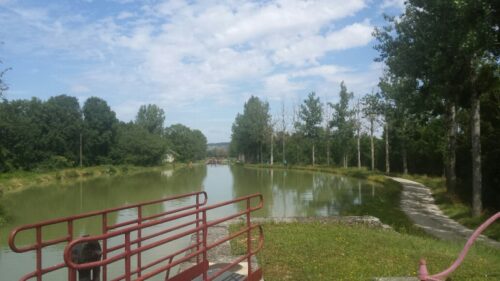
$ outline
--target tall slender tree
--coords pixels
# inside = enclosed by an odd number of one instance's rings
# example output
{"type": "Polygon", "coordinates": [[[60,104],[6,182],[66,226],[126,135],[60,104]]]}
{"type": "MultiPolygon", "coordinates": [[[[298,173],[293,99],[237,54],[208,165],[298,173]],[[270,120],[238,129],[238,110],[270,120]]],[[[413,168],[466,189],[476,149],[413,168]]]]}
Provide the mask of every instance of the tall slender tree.
{"type": "Polygon", "coordinates": [[[455,141],[456,131],[455,115],[457,102],[465,101],[471,112],[471,126],[473,190],[473,212],[475,216],[481,214],[482,204],[481,196],[482,192],[480,126],[480,96],[491,90],[498,82],[498,63],[500,52],[498,46],[498,6],[496,2],[487,0],[467,1],[432,1],[410,0],[406,2],[405,12],[398,20],[390,19],[391,24],[383,29],[376,30],[375,35],[381,43],[376,47],[381,53],[380,60],[384,60],[394,74],[417,80],[421,92],[440,96],[446,103],[448,118],[448,151],[445,155],[447,159],[447,180],[449,191],[453,192],[454,188],[455,141]]]}
{"type": "Polygon", "coordinates": [[[353,97],[354,96],[352,92],[348,92],[344,82],[342,81],[340,85],[341,91],[340,89],[339,95],[340,99],[338,103],[335,104],[329,103],[333,110],[333,116],[330,125],[334,130],[334,137],[336,141],[337,146],[342,150],[342,162],[344,167],[347,167],[348,163],[349,142],[353,137],[354,124],[353,119],[353,111],[350,107],[349,104],[353,97]]]}
{"type": "Polygon", "coordinates": [[[135,122],[137,125],[141,126],[153,134],[162,135],[164,127],[165,115],[164,110],[154,104],[149,104],[147,105],[143,105],[140,107],[136,117],[135,122]]]}
{"type": "Polygon", "coordinates": [[[316,96],[315,92],[311,92],[308,96],[303,102],[300,106],[299,116],[300,120],[295,126],[304,134],[304,136],[308,139],[312,146],[311,162],[314,167],[315,163],[315,146],[320,134],[320,125],[322,121],[322,109],[321,105],[320,98],[316,96]]]}
{"type": "Polygon", "coordinates": [[[374,170],[375,168],[375,159],[374,136],[374,131],[378,122],[378,118],[381,111],[381,106],[378,98],[376,94],[372,93],[373,94],[368,94],[364,96],[362,100],[363,106],[362,110],[365,118],[368,120],[369,124],[370,137],[371,159],[371,169],[374,170]]]}

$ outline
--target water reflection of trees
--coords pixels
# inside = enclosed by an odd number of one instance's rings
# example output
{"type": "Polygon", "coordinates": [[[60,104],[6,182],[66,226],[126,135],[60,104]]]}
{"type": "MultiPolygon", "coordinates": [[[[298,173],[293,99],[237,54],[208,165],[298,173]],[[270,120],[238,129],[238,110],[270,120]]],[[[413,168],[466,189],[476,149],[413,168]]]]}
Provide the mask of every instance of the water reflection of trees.
{"type": "MultiPolygon", "coordinates": [[[[3,247],[11,229],[17,226],[54,218],[63,217],[93,211],[164,198],[169,196],[201,190],[202,183],[207,173],[206,166],[196,166],[196,167],[177,170],[169,176],[156,172],[97,179],[66,186],[52,186],[41,188],[34,188],[6,196],[2,202],[10,211],[12,218],[12,223],[0,229],[0,242],[3,247]]],[[[75,235],[96,234],[101,232],[100,217],[82,220],[75,224],[75,235]]],[[[144,216],[164,211],[168,208],[173,208],[181,204],[187,204],[191,202],[186,201],[166,204],[156,204],[143,209],[144,216]]],[[[113,224],[138,215],[135,209],[124,213],[113,212],[108,215],[108,223],[113,224]]],[[[66,226],[62,224],[47,229],[44,233],[44,237],[50,238],[62,235],[66,230],[66,226]]],[[[18,242],[22,244],[33,241],[33,235],[24,235],[19,237],[18,242]]]]}
{"type": "Polygon", "coordinates": [[[362,208],[363,205],[371,205],[372,200],[376,199],[374,185],[362,180],[323,173],[316,173],[299,171],[281,170],[251,169],[235,166],[230,168],[234,179],[233,192],[235,197],[258,192],[263,193],[265,200],[265,205],[263,215],[268,216],[286,217],[295,216],[321,216],[340,215],[359,214],[360,209],[366,210],[371,208],[362,208]]]}

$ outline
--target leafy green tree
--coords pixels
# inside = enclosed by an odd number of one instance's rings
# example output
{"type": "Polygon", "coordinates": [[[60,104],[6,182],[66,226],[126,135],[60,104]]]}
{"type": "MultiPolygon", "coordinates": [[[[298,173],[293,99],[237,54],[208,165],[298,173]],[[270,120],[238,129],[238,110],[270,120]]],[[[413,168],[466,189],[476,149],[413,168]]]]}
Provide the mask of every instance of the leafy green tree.
{"type": "Polygon", "coordinates": [[[349,103],[353,98],[353,92],[348,92],[344,82],[341,82],[339,95],[340,99],[338,103],[334,104],[330,103],[329,104],[333,110],[333,116],[330,122],[330,127],[332,127],[334,131],[333,134],[336,146],[341,149],[343,166],[347,168],[348,162],[348,156],[349,144],[353,137],[354,133],[353,110],[349,108],[349,103]]]}
{"type": "MultiPolygon", "coordinates": [[[[455,145],[456,125],[454,119],[456,102],[465,101],[471,110],[471,129],[473,184],[473,211],[476,216],[480,214],[482,207],[481,145],[480,138],[480,96],[494,89],[499,81],[498,68],[499,51],[498,44],[498,5],[489,0],[467,1],[434,1],[408,0],[405,12],[397,21],[390,19],[391,24],[382,30],[378,30],[374,33],[381,43],[377,46],[381,53],[380,59],[386,62],[391,72],[399,76],[415,79],[420,85],[421,92],[440,96],[445,99],[448,115],[448,151],[447,155],[448,174],[453,170],[455,145]]],[[[448,188],[454,189],[452,180],[448,175],[448,188]]]]}
{"type": "Polygon", "coordinates": [[[45,132],[41,139],[44,146],[44,150],[48,153],[52,155],[62,156],[75,164],[78,160],[79,156],[80,136],[82,132],[82,115],[79,103],[76,98],[65,95],[59,95],[48,99],[44,104],[44,119],[38,121],[41,122],[45,132]]]}
{"type": "Polygon", "coordinates": [[[317,95],[312,91],[308,96],[303,102],[300,106],[299,117],[300,121],[295,124],[297,130],[303,134],[309,141],[312,145],[311,163],[314,167],[315,163],[315,147],[318,140],[321,132],[322,112],[322,108],[320,98],[315,96],[317,95]]]}
{"type": "Polygon", "coordinates": [[[0,140],[0,171],[3,172],[16,169],[32,170],[42,161],[49,156],[45,150],[40,140],[45,133],[43,125],[39,120],[44,120],[44,108],[43,103],[38,99],[34,98],[30,100],[16,100],[8,102],[4,100],[0,105],[0,135],[2,136],[0,140]]]}
{"type": "Polygon", "coordinates": [[[267,139],[267,136],[270,131],[270,124],[269,103],[261,101],[258,97],[251,96],[245,104],[243,114],[238,114],[232,127],[232,133],[231,144],[232,150],[239,154],[245,155],[245,159],[251,161],[257,161],[263,162],[263,149],[267,139]]]}
{"type": "Polygon", "coordinates": [[[166,137],[168,141],[170,149],[177,153],[177,160],[183,162],[199,160],[203,159],[206,155],[207,143],[206,137],[198,130],[193,130],[181,124],[175,124],[165,129],[166,137]]]}
{"type": "Polygon", "coordinates": [[[152,166],[161,164],[166,152],[166,145],[161,136],[151,133],[145,128],[136,124],[130,123],[120,123],[117,130],[116,145],[113,146],[111,150],[111,156],[115,164],[130,164],[144,166],[152,166]]]}
{"type": "Polygon", "coordinates": [[[153,104],[149,104],[147,105],[143,105],[140,107],[135,120],[136,124],[143,127],[151,133],[154,134],[161,135],[163,132],[165,117],[164,110],[153,104]]]}
{"type": "Polygon", "coordinates": [[[375,168],[375,159],[374,136],[374,131],[378,121],[379,115],[383,112],[383,108],[381,104],[380,97],[374,93],[365,95],[362,99],[363,108],[362,109],[364,116],[369,122],[370,137],[371,157],[371,169],[374,170],[375,168]]]}
{"type": "Polygon", "coordinates": [[[83,128],[84,132],[83,136],[84,158],[86,163],[90,165],[103,164],[111,161],[109,157],[111,149],[115,142],[117,120],[114,112],[111,110],[106,101],[96,97],[92,97],[87,99],[82,109],[84,118],[83,123],[83,128]]]}

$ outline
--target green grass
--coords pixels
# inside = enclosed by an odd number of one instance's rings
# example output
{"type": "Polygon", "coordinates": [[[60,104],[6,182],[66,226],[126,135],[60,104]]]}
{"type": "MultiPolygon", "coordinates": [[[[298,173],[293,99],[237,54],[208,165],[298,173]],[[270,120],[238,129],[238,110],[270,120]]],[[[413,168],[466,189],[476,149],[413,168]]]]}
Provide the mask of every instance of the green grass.
{"type": "Polygon", "coordinates": [[[266,164],[245,164],[246,167],[262,168],[283,169],[288,169],[308,171],[332,173],[340,175],[368,180],[384,184],[388,181],[384,174],[378,171],[371,171],[364,167],[362,168],[353,168],[355,167],[344,168],[322,165],[291,165],[285,166],[281,164],[276,164],[272,165],[266,164]]]}
{"type": "MultiPolygon", "coordinates": [[[[111,165],[102,165],[100,166],[78,168],[70,168],[51,171],[38,172],[32,171],[16,171],[5,173],[0,173],[0,193],[16,192],[34,186],[41,186],[50,185],[55,183],[62,184],[70,184],[77,180],[84,180],[98,177],[131,174],[149,171],[162,170],[173,165],[148,167],[143,167],[128,165],[121,165],[117,166],[111,165]]],[[[175,168],[179,168],[185,166],[184,164],[176,164],[175,168]]]]}
{"type": "MultiPolygon", "coordinates": [[[[263,249],[258,256],[259,264],[263,267],[265,281],[282,280],[369,280],[373,277],[394,276],[417,276],[418,260],[422,257],[426,258],[430,273],[437,273],[447,268],[457,257],[463,245],[462,243],[439,241],[432,238],[399,233],[394,231],[371,228],[364,226],[351,226],[336,224],[306,223],[270,223],[264,225],[265,244],[263,249]]],[[[491,281],[500,279],[500,250],[477,244],[469,253],[461,267],[451,276],[452,280],[480,280],[491,281]],[[485,274],[493,276],[485,278],[485,274]]],[[[232,247],[236,254],[243,252],[245,240],[243,236],[232,243],[232,247]]],[[[230,231],[235,231],[238,227],[232,227],[230,231]]]]}

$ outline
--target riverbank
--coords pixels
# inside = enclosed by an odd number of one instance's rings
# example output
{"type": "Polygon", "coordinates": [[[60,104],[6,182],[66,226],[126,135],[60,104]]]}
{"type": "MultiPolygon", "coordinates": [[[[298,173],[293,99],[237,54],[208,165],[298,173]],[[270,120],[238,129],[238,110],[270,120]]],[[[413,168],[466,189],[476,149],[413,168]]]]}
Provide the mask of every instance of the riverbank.
{"type": "Polygon", "coordinates": [[[187,166],[184,164],[169,164],[161,166],[144,167],[129,165],[106,165],[78,168],[71,168],[51,171],[39,172],[18,171],[0,174],[0,193],[5,194],[13,192],[18,192],[34,186],[45,186],[53,184],[70,184],[76,181],[87,180],[105,176],[110,176],[129,175],[143,172],[154,171],[160,171],[166,169],[175,169],[187,166]]]}
{"type": "Polygon", "coordinates": [[[371,171],[365,168],[346,168],[334,167],[322,165],[317,165],[313,166],[309,165],[304,166],[300,165],[287,165],[287,166],[280,164],[268,165],[270,164],[245,164],[246,167],[260,168],[277,169],[289,169],[306,171],[321,172],[331,173],[349,177],[352,177],[371,181],[384,184],[388,181],[384,174],[378,171],[371,171]]]}
{"type": "MultiPolygon", "coordinates": [[[[464,244],[438,240],[432,238],[409,234],[404,234],[385,229],[362,225],[349,225],[334,223],[322,223],[318,222],[302,223],[264,223],[265,246],[258,256],[259,264],[263,267],[265,281],[285,280],[370,280],[374,277],[395,276],[416,276],[419,258],[425,257],[430,273],[435,273],[446,269],[457,257],[464,244]]],[[[500,251],[481,245],[477,245],[472,248],[463,264],[451,277],[455,280],[463,280],[486,281],[490,280],[500,272],[500,251]]],[[[245,246],[246,240],[242,238],[240,242],[232,242],[233,250],[237,251],[245,246]]]]}
{"type": "MultiPolygon", "coordinates": [[[[160,171],[168,169],[178,169],[186,166],[186,164],[169,164],[160,166],[144,167],[129,165],[106,165],[78,168],[72,168],[50,171],[38,172],[18,171],[0,174],[0,198],[6,194],[19,192],[32,187],[40,187],[54,185],[68,185],[97,178],[127,175],[131,175],[145,172],[160,171]]],[[[9,214],[7,210],[0,205],[0,226],[9,220],[9,214]]]]}
{"type": "MultiPolygon", "coordinates": [[[[398,174],[391,173],[390,176],[398,177],[418,182],[430,188],[436,204],[445,215],[465,226],[472,229],[475,229],[495,213],[486,209],[481,216],[476,218],[472,217],[472,209],[470,205],[463,202],[456,196],[450,196],[446,191],[446,182],[444,177],[422,175],[398,174]]],[[[339,168],[321,165],[311,166],[290,165],[286,166],[279,164],[272,165],[264,164],[245,164],[245,166],[257,168],[288,169],[323,172],[331,173],[351,177],[363,179],[383,184],[389,184],[394,182],[385,176],[385,174],[379,171],[371,171],[365,168],[339,168]]],[[[500,224],[496,223],[487,228],[484,234],[490,238],[500,241],[500,224]]],[[[384,220],[383,215],[380,219],[384,220]]]]}

